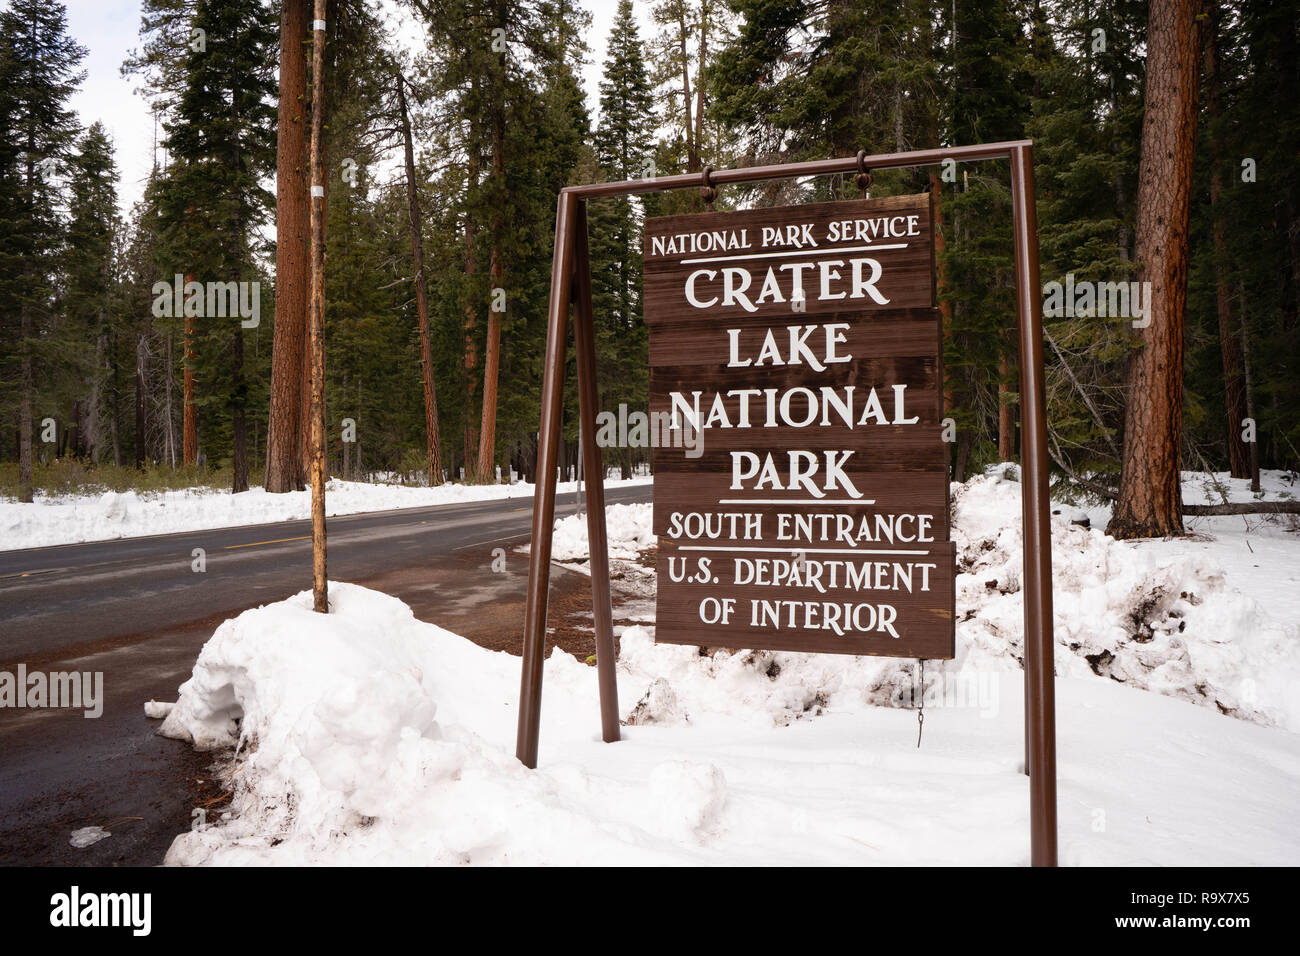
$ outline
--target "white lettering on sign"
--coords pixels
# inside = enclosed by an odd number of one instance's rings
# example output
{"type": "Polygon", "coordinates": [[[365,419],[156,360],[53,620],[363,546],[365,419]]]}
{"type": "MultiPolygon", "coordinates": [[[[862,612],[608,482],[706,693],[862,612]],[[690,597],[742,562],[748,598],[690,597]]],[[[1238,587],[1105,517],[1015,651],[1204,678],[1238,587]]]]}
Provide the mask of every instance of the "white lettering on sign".
{"type": "Polygon", "coordinates": [[[761,461],[757,453],[742,451],[730,451],[732,463],[731,490],[802,490],[816,498],[823,498],[826,492],[841,488],[854,500],[863,497],[844,471],[844,465],[854,453],[850,450],[826,450],[823,463],[813,451],[794,450],[788,452],[784,481],[772,453],[768,453],[761,461]],[[822,475],[820,487],[816,481],[820,469],[822,475]]]}
{"type": "Polygon", "coordinates": [[[853,300],[869,299],[878,305],[888,305],[890,301],[877,287],[883,275],[883,268],[876,258],[856,257],[845,260],[800,261],[767,267],[756,293],[751,291],[755,285],[755,275],[748,267],[740,266],[695,270],[686,277],[684,291],[686,300],[696,309],[708,309],[720,303],[723,307],[738,306],[750,313],[756,312],[761,304],[808,300],[809,296],[805,288],[805,272],[815,273],[816,301],[853,300]],[[846,265],[850,271],[846,278],[842,273],[846,265]]]}
{"type": "MultiPolygon", "coordinates": [[[[905,239],[922,235],[919,215],[910,214],[835,220],[825,224],[824,239],[825,243],[870,243],[884,239],[905,239]]],[[[754,248],[748,228],[734,230],[706,230],[651,237],[651,257],[658,257],[744,251],[754,248]]],[[[761,227],[758,248],[799,250],[821,248],[815,233],[820,223],[806,222],[761,227]]]]}
{"type": "Polygon", "coordinates": [[[852,361],[852,355],[838,355],[836,347],[848,341],[844,333],[850,326],[846,323],[830,323],[819,326],[815,324],[786,326],[789,336],[788,359],[781,353],[772,328],[767,329],[757,357],[740,359],[742,329],[727,329],[730,346],[729,368],[739,368],[765,364],[778,365],[807,363],[814,371],[824,371],[827,365],[852,361]],[[820,361],[807,344],[809,337],[820,328],[825,336],[820,361]]]}
{"type": "Polygon", "coordinates": [[[885,426],[918,424],[919,415],[906,415],[906,384],[892,384],[892,416],[887,416],[876,386],[864,390],[858,386],[820,386],[815,390],[801,385],[784,390],[775,388],[737,389],[711,393],[712,397],[706,401],[704,390],[692,390],[689,398],[681,391],[669,391],[671,429],[681,428],[684,422],[697,430],[712,428],[788,427],[803,428],[816,424],[822,427],[841,425],[851,428],[870,425],[885,426]],[[728,411],[727,399],[734,399],[735,412],[728,411]],[[760,418],[756,426],[753,416],[755,410],[760,418]]]}

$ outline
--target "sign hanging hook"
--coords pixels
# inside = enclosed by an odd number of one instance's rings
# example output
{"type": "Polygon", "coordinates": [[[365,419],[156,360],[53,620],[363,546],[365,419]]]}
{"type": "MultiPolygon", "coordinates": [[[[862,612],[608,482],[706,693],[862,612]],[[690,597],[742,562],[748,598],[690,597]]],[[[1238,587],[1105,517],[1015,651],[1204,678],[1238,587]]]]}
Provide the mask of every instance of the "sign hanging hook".
{"type": "Polygon", "coordinates": [[[702,172],[702,180],[703,184],[700,191],[700,194],[705,203],[706,211],[713,212],[713,205],[717,196],[717,191],[712,182],[712,176],[713,168],[709,165],[704,165],[702,172]]]}
{"type": "Polygon", "coordinates": [[[869,199],[869,188],[873,181],[872,173],[866,168],[865,163],[866,154],[865,150],[859,150],[856,155],[858,171],[855,178],[856,185],[860,191],[860,199],[869,199]]]}

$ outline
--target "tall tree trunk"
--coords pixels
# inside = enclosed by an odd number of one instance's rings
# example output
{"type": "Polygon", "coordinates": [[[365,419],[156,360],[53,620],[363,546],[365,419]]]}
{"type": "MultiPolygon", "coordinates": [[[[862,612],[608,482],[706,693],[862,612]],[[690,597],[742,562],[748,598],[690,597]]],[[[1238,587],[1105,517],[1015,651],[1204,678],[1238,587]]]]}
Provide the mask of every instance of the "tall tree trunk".
{"type": "Polygon", "coordinates": [[[1247,418],[1241,339],[1232,309],[1227,242],[1227,228],[1221,201],[1224,165],[1227,161],[1220,126],[1222,119],[1220,98],[1221,80],[1218,70],[1218,33],[1220,13],[1217,3],[1206,3],[1208,19],[1203,28],[1204,66],[1206,89],[1207,122],[1210,129],[1210,192],[1216,304],[1225,393],[1226,429],[1229,468],[1233,478],[1250,477],[1250,451],[1242,439],[1243,419],[1247,418]]]}
{"type": "MultiPolygon", "coordinates": [[[[1245,416],[1253,422],[1257,421],[1256,416],[1250,356],[1249,334],[1243,310],[1240,326],[1240,345],[1242,360],[1245,416]]],[[[1248,475],[1251,481],[1250,488],[1252,492],[1260,492],[1260,468],[1258,435],[1256,432],[1255,440],[1249,443],[1248,468],[1248,475]]],[[[1244,310],[1245,296],[1244,286],[1238,285],[1244,310]]]]}
{"type": "Polygon", "coordinates": [[[1014,370],[1007,348],[1005,346],[1000,357],[998,392],[999,411],[998,416],[998,441],[999,457],[1002,462],[1011,462],[1015,460],[1015,407],[1009,399],[1016,390],[1013,386],[1011,377],[1014,370]]]}
{"type": "Polygon", "coordinates": [[[698,55],[696,74],[696,102],[694,122],[695,123],[693,139],[697,168],[701,168],[703,156],[705,101],[705,89],[704,78],[708,56],[708,36],[710,28],[710,15],[712,11],[712,0],[700,0],[698,55]]]}
{"type": "Polygon", "coordinates": [[[309,484],[313,460],[312,416],[313,412],[311,386],[313,371],[313,358],[310,342],[310,318],[311,314],[310,289],[310,263],[315,251],[311,249],[309,240],[307,318],[304,325],[307,334],[302,355],[301,378],[302,388],[299,400],[299,446],[300,466],[309,484]]]}
{"type": "MultiPolygon", "coordinates": [[[[492,154],[493,206],[489,268],[490,298],[484,357],[484,381],[477,467],[477,479],[483,482],[492,481],[495,458],[495,439],[502,317],[504,310],[504,249],[506,187],[504,150],[505,134],[505,65],[503,53],[494,80],[492,120],[492,154]]],[[[503,3],[498,11],[499,21],[504,24],[506,13],[503,3]]]]}
{"type": "MultiPolygon", "coordinates": [[[[351,468],[352,460],[352,441],[341,440],[342,463],[341,476],[344,480],[353,480],[353,473],[351,468]]],[[[341,389],[340,393],[343,397],[345,405],[348,392],[349,378],[348,374],[345,370],[342,378],[341,389]]]]}
{"type": "Polygon", "coordinates": [[[168,331],[165,387],[166,457],[170,466],[174,469],[176,465],[176,449],[172,394],[174,386],[174,332],[168,331]]]}
{"type": "MultiPolygon", "coordinates": [[[[936,272],[936,296],[941,316],[943,335],[945,342],[951,335],[952,301],[946,296],[947,280],[943,256],[946,246],[945,231],[945,219],[942,182],[938,173],[930,173],[929,185],[932,207],[934,211],[934,257],[936,272]]],[[[952,411],[955,405],[951,379],[944,379],[943,408],[945,412],[952,411]]],[[[937,143],[937,129],[935,135],[937,143]]]]}
{"type": "Polygon", "coordinates": [[[109,349],[112,372],[111,376],[109,422],[110,436],[114,465],[119,468],[122,464],[121,436],[122,432],[122,368],[120,346],[117,333],[113,332],[109,337],[109,349]]]}
{"type": "Polygon", "coordinates": [[[1140,330],[1142,343],[1129,362],[1122,467],[1118,500],[1107,532],[1120,539],[1178,534],[1183,531],[1179,463],[1182,423],[1184,330],[1189,252],[1189,208],[1195,147],[1199,68],[1196,4],[1191,0],[1160,0],[1150,5],[1146,80],[1139,180],[1136,251],[1141,270],[1139,277],[1149,283],[1147,326],[1140,330]]]}
{"type": "MultiPolygon", "coordinates": [[[[29,296],[35,273],[35,265],[29,257],[23,260],[24,292],[20,306],[21,357],[20,365],[19,442],[19,501],[25,503],[33,502],[33,401],[34,381],[32,355],[34,332],[34,320],[29,296]]],[[[27,143],[25,181],[27,201],[34,203],[36,179],[35,127],[29,122],[27,132],[27,143]]],[[[32,30],[35,35],[36,25],[33,20],[32,30]]]]}
{"type": "Polygon", "coordinates": [[[147,431],[146,409],[148,336],[148,330],[137,335],[135,375],[135,441],[134,458],[135,468],[144,469],[147,451],[146,439],[147,431]]]}
{"type": "Polygon", "coordinates": [[[95,369],[91,378],[89,394],[85,404],[85,431],[83,439],[86,454],[94,464],[98,464],[102,456],[104,443],[101,409],[104,402],[104,393],[107,380],[105,361],[107,339],[101,314],[100,324],[101,332],[96,336],[95,349],[95,369]]]}
{"type": "Polygon", "coordinates": [[[235,404],[232,410],[232,493],[249,491],[249,469],[247,411],[245,405],[244,345],[241,324],[235,321],[232,336],[232,367],[235,404]]]}
{"type": "Polygon", "coordinates": [[[265,483],[266,491],[277,493],[299,490],[304,486],[302,447],[305,428],[301,410],[308,391],[304,368],[306,358],[308,258],[306,148],[306,65],[302,47],[308,35],[308,0],[283,0],[279,61],[279,96],[277,125],[276,227],[277,231],[275,307],[265,483]]]}
{"type": "Polygon", "coordinates": [[[21,336],[21,389],[19,415],[19,501],[29,503],[33,501],[33,451],[32,447],[33,411],[33,372],[31,351],[32,331],[33,322],[30,308],[25,299],[20,309],[21,336]]]}
{"type": "MultiPolygon", "coordinates": [[[[248,434],[243,329],[240,321],[234,321],[231,342],[232,396],[232,494],[249,491],[249,471],[248,434]]],[[[236,216],[235,233],[239,236],[243,235],[243,225],[236,216]]],[[[242,270],[237,268],[234,277],[237,283],[242,279],[242,270]]]]}
{"type": "MultiPolygon", "coordinates": [[[[191,466],[197,464],[198,443],[195,398],[194,392],[195,384],[194,372],[195,352],[193,339],[195,332],[193,316],[186,314],[185,321],[183,380],[184,384],[183,401],[183,424],[182,459],[184,465],[191,466]]],[[[192,277],[186,276],[186,285],[190,282],[192,277]]]]}
{"type": "Polygon", "coordinates": [[[494,447],[499,373],[501,328],[503,311],[496,308],[497,289],[503,288],[503,256],[496,244],[498,240],[494,237],[494,246],[491,251],[489,273],[493,291],[493,302],[489,309],[484,360],[484,376],[483,397],[476,471],[477,480],[485,482],[492,480],[495,451],[494,447]]]}
{"type": "Polygon", "coordinates": [[[427,285],[424,270],[421,217],[413,152],[413,144],[403,80],[399,72],[397,76],[397,88],[403,135],[408,204],[420,345],[426,435],[428,479],[430,486],[440,485],[442,481],[437,403],[427,298],[427,285]]]}
{"type": "Polygon", "coordinates": [[[684,138],[687,152],[687,172],[695,172],[702,169],[699,146],[695,136],[693,118],[691,86],[687,40],[690,29],[686,17],[686,4],[682,4],[678,25],[679,52],[681,73],[684,116],[683,121],[684,138]]]}
{"type": "Polygon", "coordinates": [[[477,307],[475,303],[474,277],[478,271],[476,254],[477,230],[472,209],[468,205],[478,188],[479,158],[477,138],[472,119],[470,123],[467,174],[467,208],[465,216],[465,273],[470,293],[466,307],[464,324],[465,418],[463,442],[464,473],[471,476],[474,472],[478,443],[478,425],[475,414],[477,391],[477,349],[475,339],[477,307]]]}

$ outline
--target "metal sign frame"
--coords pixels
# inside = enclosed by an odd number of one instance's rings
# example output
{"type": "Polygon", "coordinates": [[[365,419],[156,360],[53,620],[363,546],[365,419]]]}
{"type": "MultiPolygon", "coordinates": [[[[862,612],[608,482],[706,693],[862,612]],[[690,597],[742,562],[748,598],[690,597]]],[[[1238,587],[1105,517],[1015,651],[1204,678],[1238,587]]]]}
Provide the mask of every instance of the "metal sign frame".
{"type": "Polygon", "coordinates": [[[1010,164],[1020,374],[1026,772],[1030,783],[1031,864],[1037,866],[1057,865],[1057,821],[1051,544],[1039,260],[1032,141],[1025,140],[947,148],[692,173],[655,178],[565,187],[559,195],[548,316],[523,645],[516,756],[529,769],[537,766],[548,598],[569,309],[573,308],[583,474],[587,476],[587,515],[602,739],[611,743],[620,739],[602,461],[595,434],[598,403],[586,203],[588,199],[787,178],[855,173],[864,167],[869,170],[1006,159],[1010,164]]]}

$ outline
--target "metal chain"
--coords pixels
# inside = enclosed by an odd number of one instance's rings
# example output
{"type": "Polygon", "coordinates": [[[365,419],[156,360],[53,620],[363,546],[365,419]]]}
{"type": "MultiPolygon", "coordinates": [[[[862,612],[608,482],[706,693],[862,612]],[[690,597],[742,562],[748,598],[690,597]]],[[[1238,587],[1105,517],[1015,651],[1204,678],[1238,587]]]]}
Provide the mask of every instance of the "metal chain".
{"type": "Polygon", "coordinates": [[[920,669],[920,697],[918,709],[918,729],[917,748],[920,749],[924,718],[924,659],[919,659],[920,669]]]}

